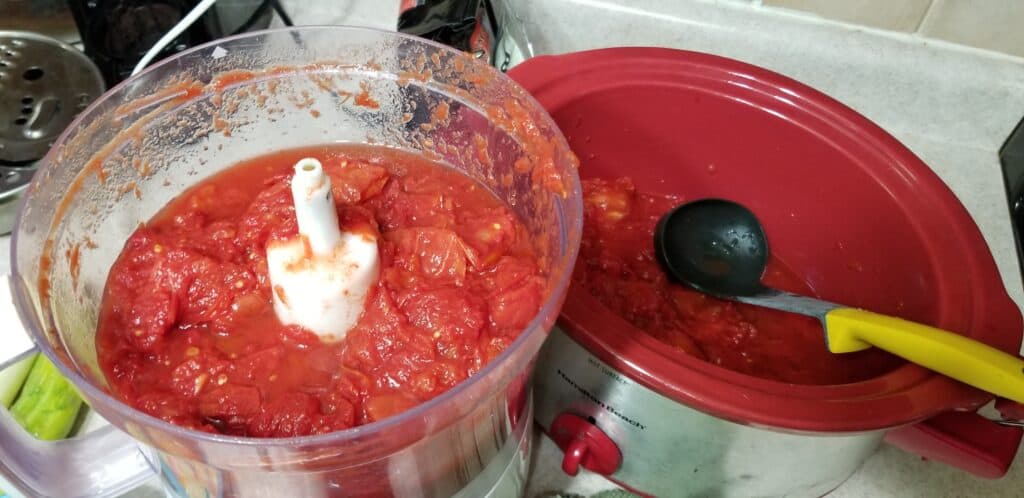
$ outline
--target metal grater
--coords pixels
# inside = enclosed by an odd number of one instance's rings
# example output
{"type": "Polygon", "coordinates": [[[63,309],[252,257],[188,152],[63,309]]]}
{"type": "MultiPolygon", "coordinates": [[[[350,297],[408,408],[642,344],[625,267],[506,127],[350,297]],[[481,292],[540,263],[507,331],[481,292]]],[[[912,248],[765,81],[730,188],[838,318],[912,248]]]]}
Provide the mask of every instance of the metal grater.
{"type": "Polygon", "coordinates": [[[85,55],[73,47],[54,39],[33,32],[0,31],[0,234],[11,232],[17,202],[35,170],[35,163],[45,155],[54,141],[80,111],[103,93],[104,84],[98,69],[85,55]]]}

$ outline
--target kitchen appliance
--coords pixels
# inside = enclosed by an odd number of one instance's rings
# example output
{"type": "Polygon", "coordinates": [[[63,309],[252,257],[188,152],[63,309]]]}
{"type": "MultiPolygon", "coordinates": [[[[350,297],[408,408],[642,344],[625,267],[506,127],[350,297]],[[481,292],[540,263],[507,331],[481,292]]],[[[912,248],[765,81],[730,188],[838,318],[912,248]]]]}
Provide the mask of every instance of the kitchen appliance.
{"type": "Polygon", "coordinates": [[[1009,207],[1018,258],[1023,276],[1024,274],[1024,245],[1022,245],[1022,233],[1024,233],[1024,119],[1022,119],[1011,133],[1000,149],[999,155],[1009,207]]]}
{"type": "Polygon", "coordinates": [[[144,446],[145,461],[132,451],[134,443],[111,428],[106,458],[99,458],[85,437],[42,448],[28,444],[6,414],[0,414],[0,471],[28,494],[50,496],[109,496],[128,486],[121,480],[143,474],[146,461],[157,469],[169,496],[511,496],[522,493],[530,451],[531,401],[528,381],[534,359],[560,309],[579,242],[582,210],[574,157],[554,123],[526,92],[499,72],[461,52],[409,36],[375,30],[339,27],[309,27],[246,34],[195,48],[157,64],[108,93],[83,112],[44,159],[25,201],[14,236],[12,292],[21,318],[40,350],[53,359],[98,413],[144,446]],[[94,339],[97,310],[107,273],[128,234],[183,189],[241,160],[275,150],[328,142],[374,143],[419,152],[460,169],[483,183],[520,215],[537,244],[546,271],[551,275],[542,309],[514,343],[472,378],[429,402],[382,421],[327,435],[276,439],[249,439],[191,431],[145,415],[111,397],[96,362],[94,339]],[[543,186],[535,185],[528,165],[540,164],[543,186]]]}
{"type": "MultiPolygon", "coordinates": [[[[693,199],[713,196],[734,200],[752,208],[772,237],[773,252],[823,298],[901,316],[959,332],[1013,354],[1019,352],[1022,322],[1019,310],[1007,296],[981,234],[957,199],[929,168],[891,136],[849,108],[791,79],[741,62],[704,54],[655,48],[619,48],[535,58],[509,72],[552,114],[580,158],[582,177],[631,177],[639,190],[693,199]]],[[[993,478],[1004,474],[1021,441],[1021,429],[999,425],[974,412],[992,397],[913,365],[903,365],[880,377],[844,385],[792,385],[745,376],[673,351],[616,316],[585,291],[571,287],[557,327],[539,357],[535,383],[537,421],[564,451],[563,469],[570,473],[586,467],[637,491],[657,496],[821,496],[845,481],[884,439],[911,451],[993,478]]]]}
{"type": "MultiPolygon", "coordinates": [[[[67,4],[71,11],[80,34],[84,51],[99,66],[108,85],[112,86],[129,76],[137,62],[158,40],[196,6],[199,0],[68,0],[67,4]]],[[[221,37],[267,28],[273,16],[272,8],[275,0],[220,0],[159,54],[160,59],[221,37]]]]}
{"type": "Polygon", "coordinates": [[[486,60],[503,72],[533,55],[532,48],[524,28],[524,22],[517,14],[510,1],[496,0],[403,0],[399,7],[400,11],[397,26],[399,32],[411,34],[442,43],[467,52],[478,58],[486,60]]]}

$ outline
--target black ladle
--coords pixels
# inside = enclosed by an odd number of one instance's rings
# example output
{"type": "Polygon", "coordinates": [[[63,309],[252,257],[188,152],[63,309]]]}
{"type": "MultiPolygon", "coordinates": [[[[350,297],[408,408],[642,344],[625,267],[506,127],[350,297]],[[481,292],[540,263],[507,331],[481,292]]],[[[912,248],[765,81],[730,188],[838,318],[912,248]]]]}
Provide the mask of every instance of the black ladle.
{"type": "Polygon", "coordinates": [[[742,205],[722,199],[706,199],[683,204],[663,215],[654,231],[655,254],[671,278],[700,291],[717,297],[819,318],[823,325],[827,347],[833,353],[853,352],[875,346],[915,363],[983,390],[1019,402],[1024,402],[1024,360],[958,334],[897,318],[769,288],[761,282],[769,257],[769,248],[763,228],[755,215],[742,205]]]}

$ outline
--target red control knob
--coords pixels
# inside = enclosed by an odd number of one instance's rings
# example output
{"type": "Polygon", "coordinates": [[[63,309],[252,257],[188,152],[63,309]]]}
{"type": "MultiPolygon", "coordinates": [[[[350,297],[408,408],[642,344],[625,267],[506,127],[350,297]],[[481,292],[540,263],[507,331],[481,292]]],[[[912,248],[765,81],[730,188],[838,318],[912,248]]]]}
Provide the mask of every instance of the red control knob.
{"type": "Polygon", "coordinates": [[[569,413],[563,413],[557,417],[550,427],[549,434],[552,439],[564,452],[562,468],[567,474],[573,476],[577,474],[580,466],[597,473],[607,475],[614,473],[622,463],[622,453],[611,438],[591,422],[577,415],[569,413]]]}

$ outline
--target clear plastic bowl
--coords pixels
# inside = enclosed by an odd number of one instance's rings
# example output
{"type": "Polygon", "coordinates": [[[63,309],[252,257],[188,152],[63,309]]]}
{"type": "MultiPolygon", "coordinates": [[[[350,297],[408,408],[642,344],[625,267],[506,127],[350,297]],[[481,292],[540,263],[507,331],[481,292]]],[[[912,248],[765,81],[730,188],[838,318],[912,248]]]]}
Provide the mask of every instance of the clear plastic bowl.
{"type": "MultiPolygon", "coordinates": [[[[505,444],[528,404],[528,378],[537,352],[559,312],[575,259],[581,231],[581,204],[575,158],[551,118],[524,90],[494,69],[444,46],[389,32],[342,27],[305,27],[254,33],[226,39],[182,53],[117,86],[80,115],[48,153],[26,197],[14,235],[12,289],[21,318],[41,350],[56,362],[99,414],[149,448],[169,493],[185,496],[449,496],[468,486],[505,444]],[[187,187],[239,161],[276,150],[335,142],[368,143],[414,151],[459,169],[488,186],[519,215],[532,234],[549,278],[544,306],[519,338],[481,372],[435,399],[392,418],[328,435],[274,439],[253,439],[203,433],[172,425],[137,411],[112,397],[97,362],[94,334],[106,276],[129,233],[187,187]]],[[[49,488],[90,470],[82,461],[18,476],[23,487],[49,488]]],[[[4,466],[12,473],[25,473],[29,450],[4,444],[4,466]]],[[[107,483],[116,483],[118,477],[93,473],[107,483]]],[[[111,486],[97,484],[97,494],[111,486]]]]}

